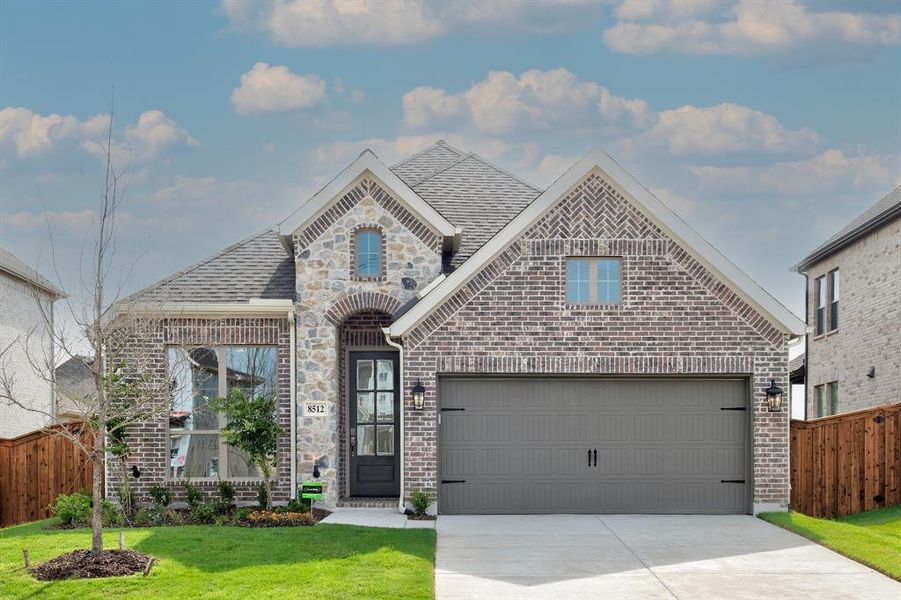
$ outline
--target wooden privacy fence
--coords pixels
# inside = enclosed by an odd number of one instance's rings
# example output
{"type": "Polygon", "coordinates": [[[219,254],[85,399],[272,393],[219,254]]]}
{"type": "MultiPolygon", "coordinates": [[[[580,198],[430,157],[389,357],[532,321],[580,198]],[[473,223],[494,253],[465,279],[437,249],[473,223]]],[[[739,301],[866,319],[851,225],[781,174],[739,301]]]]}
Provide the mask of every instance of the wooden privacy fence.
{"type": "Polygon", "coordinates": [[[815,517],[839,517],[901,502],[901,403],[806,421],[791,421],[791,504],[793,510],[815,517]]]}
{"type": "MultiPolygon", "coordinates": [[[[49,517],[47,507],[60,494],[72,493],[81,489],[90,489],[92,484],[93,467],[87,456],[68,439],[54,432],[62,427],[69,427],[71,431],[78,431],[81,423],[71,423],[64,425],[57,425],[10,439],[0,439],[0,526],[4,527],[49,517]]],[[[90,433],[84,432],[81,437],[86,443],[90,438],[90,433]]]]}

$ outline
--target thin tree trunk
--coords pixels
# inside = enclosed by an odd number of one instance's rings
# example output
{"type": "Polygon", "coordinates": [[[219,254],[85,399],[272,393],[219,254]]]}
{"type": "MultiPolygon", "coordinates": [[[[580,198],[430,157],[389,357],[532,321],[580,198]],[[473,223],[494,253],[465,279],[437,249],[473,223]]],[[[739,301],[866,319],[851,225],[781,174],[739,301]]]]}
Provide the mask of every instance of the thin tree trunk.
{"type": "Polygon", "coordinates": [[[93,464],[92,487],[92,498],[93,502],[92,513],[92,540],[91,551],[94,553],[101,553],[103,548],[102,531],[102,500],[103,453],[102,450],[95,449],[92,458],[93,464]]]}

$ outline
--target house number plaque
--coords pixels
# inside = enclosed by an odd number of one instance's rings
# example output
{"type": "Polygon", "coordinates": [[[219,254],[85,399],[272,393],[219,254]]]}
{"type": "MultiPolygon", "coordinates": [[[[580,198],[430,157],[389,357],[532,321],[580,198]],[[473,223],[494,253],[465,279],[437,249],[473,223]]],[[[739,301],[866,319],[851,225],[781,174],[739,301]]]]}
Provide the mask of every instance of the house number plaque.
{"type": "Polygon", "coordinates": [[[305,405],[305,416],[326,416],[327,412],[326,402],[307,402],[305,405]]]}

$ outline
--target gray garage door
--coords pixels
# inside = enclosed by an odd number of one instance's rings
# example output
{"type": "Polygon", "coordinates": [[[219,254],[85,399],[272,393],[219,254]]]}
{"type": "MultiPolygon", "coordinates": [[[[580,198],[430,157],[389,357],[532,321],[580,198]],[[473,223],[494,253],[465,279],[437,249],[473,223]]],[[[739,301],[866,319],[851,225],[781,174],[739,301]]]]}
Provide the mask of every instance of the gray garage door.
{"type": "Polygon", "coordinates": [[[442,378],[439,382],[440,409],[440,511],[445,514],[539,513],[743,513],[749,509],[747,394],[744,380],[704,379],[619,379],[498,377],[494,378],[442,378]]]}

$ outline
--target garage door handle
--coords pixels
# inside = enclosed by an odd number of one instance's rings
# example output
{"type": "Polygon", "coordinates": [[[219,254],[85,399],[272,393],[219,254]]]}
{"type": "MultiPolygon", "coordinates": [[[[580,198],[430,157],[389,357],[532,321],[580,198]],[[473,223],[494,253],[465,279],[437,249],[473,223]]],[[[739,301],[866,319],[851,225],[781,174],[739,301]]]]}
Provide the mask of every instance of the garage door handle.
{"type": "Polygon", "coordinates": [[[594,463],[594,467],[597,467],[597,451],[595,448],[593,451],[594,463]]]}
{"type": "Polygon", "coordinates": [[[588,466],[590,467],[592,466],[591,449],[589,449],[587,450],[588,460],[588,466]]]}
{"type": "Polygon", "coordinates": [[[745,480],[727,480],[723,479],[725,480],[720,480],[720,483],[737,483],[744,484],[745,482],[745,480]]]}

